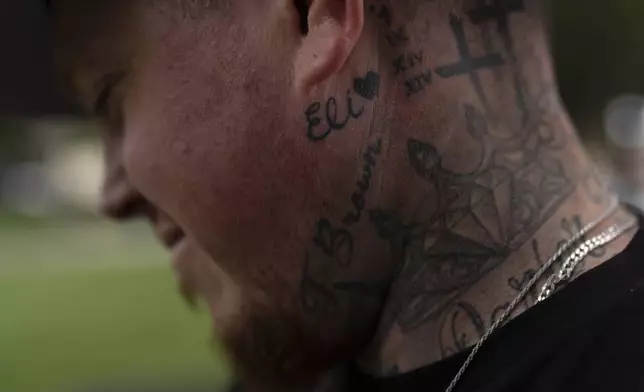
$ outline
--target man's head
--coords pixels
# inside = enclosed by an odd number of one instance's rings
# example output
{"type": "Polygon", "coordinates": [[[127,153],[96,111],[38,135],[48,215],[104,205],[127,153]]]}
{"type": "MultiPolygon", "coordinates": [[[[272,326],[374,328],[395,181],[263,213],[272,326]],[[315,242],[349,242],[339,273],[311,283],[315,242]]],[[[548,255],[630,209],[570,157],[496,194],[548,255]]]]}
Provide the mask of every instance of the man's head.
{"type": "Polygon", "coordinates": [[[438,209],[445,189],[416,190],[427,186],[413,174],[432,175],[432,167],[472,173],[485,156],[476,142],[483,135],[451,132],[467,126],[473,111],[461,112],[467,101],[498,120],[498,141],[525,121],[525,112],[541,104],[527,94],[528,87],[552,82],[543,31],[534,1],[513,0],[496,8],[484,1],[358,0],[114,1],[56,0],[53,11],[58,33],[58,53],[64,76],[87,107],[106,119],[107,172],[104,211],[114,218],[147,217],[174,254],[175,266],[185,294],[202,296],[212,309],[214,324],[239,369],[246,377],[274,383],[312,378],[332,365],[357,357],[374,337],[389,285],[402,266],[405,226],[387,213],[400,210],[406,223],[438,209]],[[419,134],[452,152],[441,159],[410,141],[419,134]],[[518,98],[515,73],[530,70],[522,81],[527,92],[518,98]],[[409,154],[422,154],[423,163],[409,170],[409,154]],[[507,39],[515,40],[512,54],[506,52],[507,39]]]}

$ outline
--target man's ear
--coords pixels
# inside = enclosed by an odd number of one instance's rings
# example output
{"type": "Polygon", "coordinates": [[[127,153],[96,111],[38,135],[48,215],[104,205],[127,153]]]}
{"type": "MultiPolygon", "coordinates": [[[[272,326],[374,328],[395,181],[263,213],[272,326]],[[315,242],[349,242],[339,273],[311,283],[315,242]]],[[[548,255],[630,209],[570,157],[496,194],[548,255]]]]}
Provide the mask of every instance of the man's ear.
{"type": "Polygon", "coordinates": [[[300,92],[305,93],[320,83],[326,80],[343,67],[358,41],[363,31],[365,14],[364,7],[364,0],[309,0],[309,6],[307,19],[308,31],[300,45],[295,62],[295,79],[296,86],[300,92]]]}

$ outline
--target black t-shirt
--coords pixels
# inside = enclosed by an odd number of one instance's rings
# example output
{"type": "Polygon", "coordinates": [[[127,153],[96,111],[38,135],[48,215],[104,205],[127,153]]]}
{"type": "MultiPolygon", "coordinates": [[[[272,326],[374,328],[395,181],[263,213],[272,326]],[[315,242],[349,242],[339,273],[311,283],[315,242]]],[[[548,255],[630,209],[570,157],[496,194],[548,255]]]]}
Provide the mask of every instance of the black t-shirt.
{"type": "MultiPolygon", "coordinates": [[[[611,260],[584,274],[552,297],[522,314],[491,336],[481,349],[459,383],[455,392],[595,392],[644,391],[644,231],[640,230],[626,250],[611,260]]],[[[470,352],[464,352],[455,356],[413,372],[386,379],[376,379],[350,371],[348,391],[366,392],[441,392],[445,390],[470,352]]],[[[640,227],[644,227],[644,219],[640,218],[640,227]]]]}

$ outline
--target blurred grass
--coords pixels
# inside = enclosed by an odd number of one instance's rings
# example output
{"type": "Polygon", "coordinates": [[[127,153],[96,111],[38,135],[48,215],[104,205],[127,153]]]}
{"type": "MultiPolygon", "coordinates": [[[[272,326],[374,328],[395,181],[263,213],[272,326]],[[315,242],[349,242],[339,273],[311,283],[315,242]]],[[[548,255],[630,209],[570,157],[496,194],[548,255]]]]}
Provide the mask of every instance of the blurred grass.
{"type": "Polygon", "coordinates": [[[78,386],[98,386],[130,379],[155,379],[162,384],[179,380],[200,380],[217,385],[225,381],[224,362],[210,348],[210,327],[207,315],[196,315],[185,307],[177,293],[166,255],[153,242],[141,227],[134,226],[123,229],[91,220],[78,222],[28,220],[0,215],[0,392],[48,392],[69,391],[78,386]]]}

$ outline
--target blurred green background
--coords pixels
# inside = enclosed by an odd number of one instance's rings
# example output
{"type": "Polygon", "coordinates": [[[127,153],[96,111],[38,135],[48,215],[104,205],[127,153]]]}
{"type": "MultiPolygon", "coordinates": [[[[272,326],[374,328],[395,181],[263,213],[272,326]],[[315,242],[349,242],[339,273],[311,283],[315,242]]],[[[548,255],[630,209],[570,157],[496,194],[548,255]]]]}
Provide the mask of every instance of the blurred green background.
{"type": "Polygon", "coordinates": [[[143,226],[118,227],[92,219],[68,219],[60,217],[54,220],[4,215],[0,218],[0,337],[0,390],[4,392],[57,391],[214,391],[205,387],[220,385],[225,379],[223,363],[210,348],[209,317],[190,312],[177,295],[166,256],[148,236],[143,226]]]}
{"type": "Polygon", "coordinates": [[[208,314],[190,310],[179,296],[170,265],[170,256],[160,247],[145,223],[117,224],[105,221],[97,215],[102,167],[102,156],[95,125],[85,121],[48,120],[4,121],[0,139],[0,392],[196,392],[221,390],[227,380],[226,363],[212,344],[211,324],[208,314]]]}
{"type": "MultiPolygon", "coordinates": [[[[226,381],[225,362],[211,345],[208,315],[190,312],[177,294],[166,255],[156,244],[144,226],[133,224],[123,228],[104,221],[95,215],[101,169],[101,157],[93,126],[86,123],[59,121],[17,121],[1,120],[0,129],[0,392],[214,391],[226,381]]],[[[602,113],[608,102],[621,93],[644,93],[644,24],[640,23],[644,2],[637,0],[561,0],[552,2],[553,44],[563,96],[582,134],[589,140],[602,141],[602,113]]]]}

